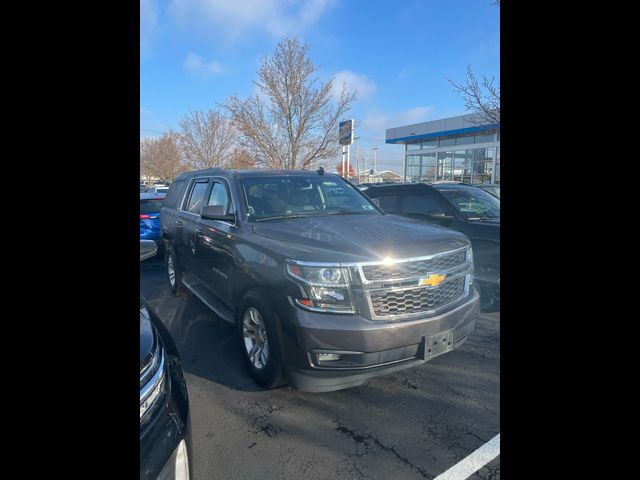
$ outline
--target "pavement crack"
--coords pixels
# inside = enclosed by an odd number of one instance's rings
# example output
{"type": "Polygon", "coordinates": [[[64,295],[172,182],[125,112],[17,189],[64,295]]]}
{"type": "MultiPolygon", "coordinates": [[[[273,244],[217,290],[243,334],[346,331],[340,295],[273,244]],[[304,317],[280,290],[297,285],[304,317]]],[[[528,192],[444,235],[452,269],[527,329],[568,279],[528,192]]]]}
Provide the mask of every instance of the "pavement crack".
{"type": "Polygon", "coordinates": [[[356,432],[341,422],[339,418],[337,418],[333,421],[336,426],[335,430],[347,436],[356,442],[356,445],[365,445],[365,453],[358,455],[357,452],[355,456],[362,456],[369,452],[368,448],[373,443],[382,450],[393,455],[400,461],[420,473],[423,478],[432,478],[432,476],[419,466],[413,464],[410,460],[403,456],[392,446],[385,445],[383,442],[371,434],[362,435],[356,432]]]}
{"type": "Polygon", "coordinates": [[[464,397],[469,399],[473,402],[479,405],[489,412],[498,417],[501,416],[496,412],[488,407],[471,395],[460,392],[454,389],[447,385],[440,384],[440,386],[441,386],[450,391],[456,394],[464,397]]]}
{"type": "Polygon", "coordinates": [[[248,402],[248,409],[253,416],[251,423],[252,432],[258,436],[262,434],[269,438],[273,438],[277,436],[280,429],[273,424],[271,420],[272,414],[283,409],[283,407],[275,407],[267,400],[262,402],[252,401],[248,402]]]}

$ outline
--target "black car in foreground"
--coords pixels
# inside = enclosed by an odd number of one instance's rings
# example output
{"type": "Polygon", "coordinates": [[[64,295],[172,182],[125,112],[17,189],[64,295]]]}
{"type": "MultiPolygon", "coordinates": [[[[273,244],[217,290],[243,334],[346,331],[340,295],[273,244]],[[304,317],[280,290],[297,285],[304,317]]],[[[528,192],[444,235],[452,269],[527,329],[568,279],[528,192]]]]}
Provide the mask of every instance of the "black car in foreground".
{"type": "Polygon", "coordinates": [[[372,186],[365,191],[366,195],[380,202],[380,207],[386,212],[426,221],[464,233],[470,240],[473,247],[475,275],[480,292],[483,311],[497,311],[500,306],[500,200],[477,187],[467,184],[450,182],[430,184],[421,183],[380,186],[372,186]]]}
{"type": "MultiPolygon", "coordinates": [[[[186,480],[190,479],[191,463],[191,437],[188,394],[179,355],[171,336],[162,322],[147,302],[141,297],[140,302],[140,480],[186,480]]],[[[143,253],[141,241],[141,258],[143,253]]]]}
{"type": "Polygon", "coordinates": [[[286,383],[305,391],[326,391],[361,385],[367,378],[420,364],[463,344],[474,327],[480,303],[473,282],[472,253],[469,240],[462,233],[383,213],[366,195],[337,175],[305,171],[276,171],[212,169],[181,174],[174,180],[161,211],[161,225],[169,285],[174,293],[185,287],[223,319],[235,325],[238,343],[251,376],[267,389],[286,383]]]}

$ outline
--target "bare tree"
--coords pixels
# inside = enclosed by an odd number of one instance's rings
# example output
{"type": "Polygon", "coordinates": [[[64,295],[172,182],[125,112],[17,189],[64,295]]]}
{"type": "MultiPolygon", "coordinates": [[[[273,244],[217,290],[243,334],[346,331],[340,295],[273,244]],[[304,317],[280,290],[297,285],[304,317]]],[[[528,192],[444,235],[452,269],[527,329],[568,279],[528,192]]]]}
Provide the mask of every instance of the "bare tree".
{"type": "Polygon", "coordinates": [[[169,132],[156,139],[152,138],[146,138],[140,141],[140,170],[142,176],[151,177],[156,177],[166,181],[170,181],[179,174],[187,170],[187,166],[184,164],[182,153],[178,145],[179,135],[174,132],[169,132]]]}
{"type": "Polygon", "coordinates": [[[335,157],[338,152],[338,123],[349,109],[358,92],[348,93],[344,84],[338,100],[333,101],[332,92],[333,79],[316,87],[318,80],[312,76],[318,69],[307,56],[308,45],[302,45],[295,39],[286,39],[278,44],[273,55],[263,60],[258,71],[258,80],[253,82],[263,95],[257,94],[244,100],[235,96],[229,97],[223,106],[231,113],[233,124],[242,135],[241,144],[253,158],[257,164],[268,168],[299,169],[309,168],[317,160],[335,157]]]}
{"type": "Polygon", "coordinates": [[[459,84],[448,78],[447,79],[454,87],[454,91],[460,94],[464,100],[466,109],[477,114],[475,119],[471,123],[500,123],[500,86],[494,84],[494,77],[483,76],[482,81],[478,82],[472,70],[470,65],[467,65],[466,84],[459,84]]]}
{"type": "Polygon", "coordinates": [[[231,155],[229,160],[226,166],[230,169],[248,169],[256,167],[256,163],[248,151],[242,148],[235,148],[231,155]]]}
{"type": "Polygon", "coordinates": [[[190,111],[180,123],[181,130],[180,135],[180,145],[190,166],[197,169],[219,167],[225,167],[232,149],[235,145],[236,133],[231,124],[230,120],[222,112],[215,110],[204,111],[190,111]]]}

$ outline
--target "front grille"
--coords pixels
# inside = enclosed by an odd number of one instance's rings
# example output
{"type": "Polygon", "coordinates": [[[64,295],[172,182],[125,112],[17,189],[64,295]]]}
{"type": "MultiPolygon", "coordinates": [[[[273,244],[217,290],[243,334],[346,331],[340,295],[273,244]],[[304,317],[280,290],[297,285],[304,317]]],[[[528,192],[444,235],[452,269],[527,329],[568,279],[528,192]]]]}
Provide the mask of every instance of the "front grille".
{"type": "Polygon", "coordinates": [[[375,316],[407,315],[436,309],[440,307],[448,304],[459,298],[464,294],[465,286],[465,275],[446,280],[436,287],[422,287],[407,289],[399,291],[393,291],[371,292],[371,302],[375,316]]]}
{"type": "Polygon", "coordinates": [[[466,260],[466,250],[437,256],[430,259],[386,265],[377,264],[375,265],[365,265],[361,267],[365,278],[368,282],[395,280],[406,278],[414,278],[428,276],[430,273],[447,271],[464,264],[466,260]]]}

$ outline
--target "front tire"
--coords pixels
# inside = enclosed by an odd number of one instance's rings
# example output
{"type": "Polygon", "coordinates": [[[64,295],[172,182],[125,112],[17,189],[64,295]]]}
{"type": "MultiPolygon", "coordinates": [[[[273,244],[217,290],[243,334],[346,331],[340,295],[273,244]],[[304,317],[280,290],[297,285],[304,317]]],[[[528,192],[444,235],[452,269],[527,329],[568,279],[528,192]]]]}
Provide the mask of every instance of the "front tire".
{"type": "Polygon", "coordinates": [[[250,374],[257,383],[265,388],[275,388],[285,383],[285,376],[281,358],[277,324],[274,312],[269,303],[263,296],[254,292],[249,292],[241,301],[236,320],[236,333],[243,357],[250,374]]]}

